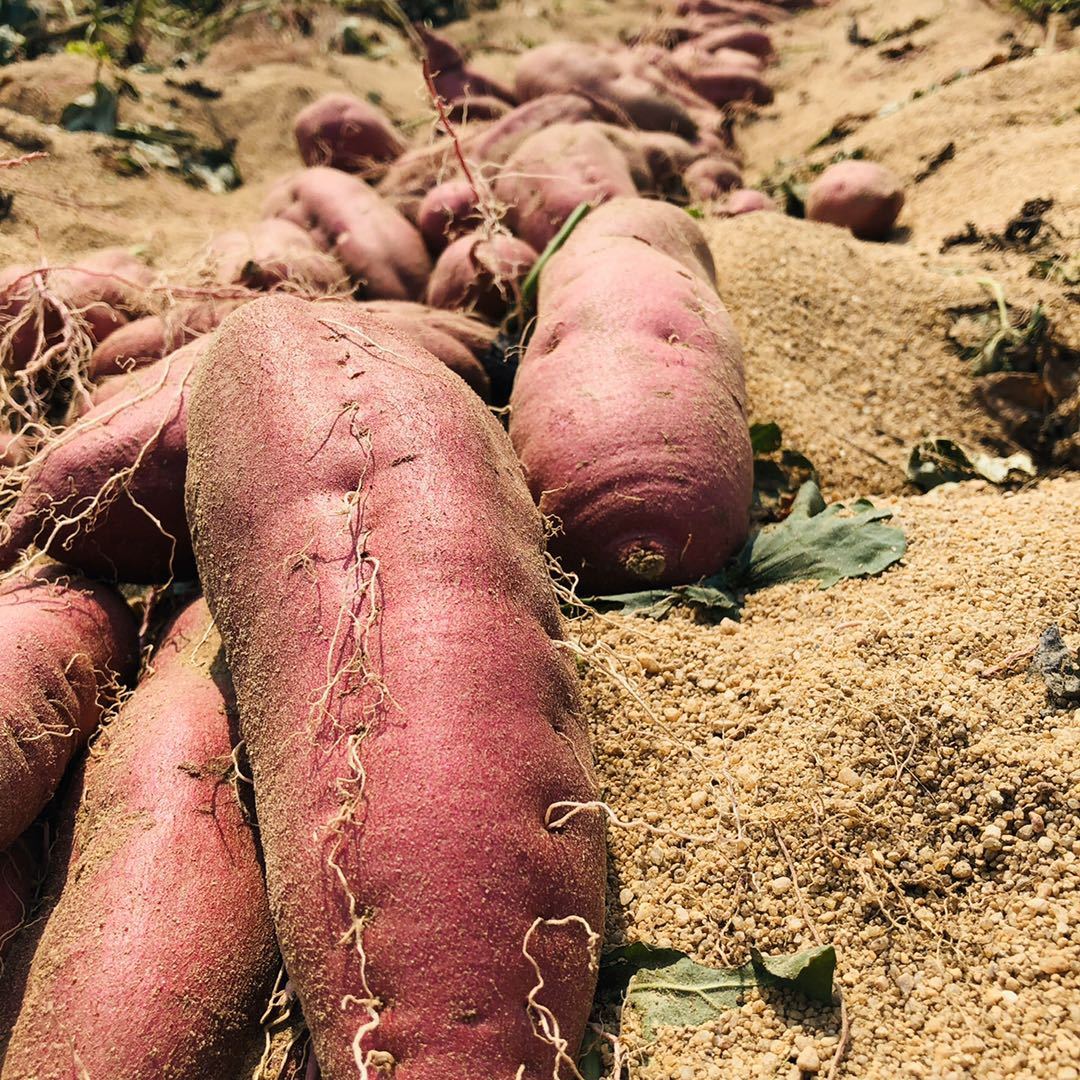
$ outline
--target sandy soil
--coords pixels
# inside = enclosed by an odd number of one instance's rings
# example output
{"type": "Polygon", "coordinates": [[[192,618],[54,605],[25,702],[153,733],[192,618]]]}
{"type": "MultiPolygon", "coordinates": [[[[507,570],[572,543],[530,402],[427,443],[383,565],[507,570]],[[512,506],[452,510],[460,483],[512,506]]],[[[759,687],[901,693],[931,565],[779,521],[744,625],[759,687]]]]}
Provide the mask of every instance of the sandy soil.
{"type": "MultiPolygon", "coordinates": [[[[902,176],[909,196],[894,242],[870,246],[829,227],[767,214],[707,223],[724,297],[745,340],[753,419],[779,421],[787,443],[812,457],[828,493],[884,495],[909,535],[904,562],[876,580],[780,587],[752,597],[740,625],[702,626],[676,616],[662,623],[613,616],[576,621],[571,631],[592,659],[583,668],[605,798],[620,819],[643,817],[659,832],[611,825],[608,940],[668,943],[707,963],[742,963],[750,947],[787,952],[821,940],[837,945],[843,1007],[816,1010],[778,996],[755,998],[700,1031],[664,1031],[655,1046],[625,1030],[631,1077],[678,1079],[797,1076],[1078,1079],[1080,1041],[1080,709],[1054,708],[1022,655],[1052,622],[1080,646],[1080,479],[1064,475],[1011,495],[974,482],[918,496],[903,481],[907,449],[920,435],[944,435],[1001,452],[1015,447],[976,402],[970,370],[948,341],[954,308],[988,299],[979,277],[993,277],[1021,309],[1042,301],[1061,347],[1080,350],[1080,307],[1066,285],[1031,276],[1034,260],[1076,250],[1080,227],[1080,52],[1007,8],[972,0],[840,0],[777,25],[776,102],[738,125],[749,180],[774,178],[858,149],[902,176]],[[1027,199],[1052,198],[1045,235],[1029,251],[941,245],[968,223],[999,233],[1027,199]],[[863,38],[923,23],[874,46],[847,40],[853,17],[863,38]],[[927,165],[951,144],[951,156],[926,176],[927,165]],[[815,148],[839,124],[850,133],[815,148]]],[[[163,173],[124,179],[109,168],[110,141],[55,128],[60,110],[93,80],[92,62],[70,55],[0,69],[0,155],[45,148],[51,156],[0,178],[15,203],[0,229],[0,261],[64,258],[108,244],[133,245],[175,278],[213,231],[255,217],[269,181],[298,162],[289,127],[295,110],[330,88],[375,93],[393,117],[423,139],[432,125],[415,67],[401,39],[385,29],[382,59],[346,57],[326,49],[340,16],[324,11],[311,36],[254,21],[239,25],[182,75],[132,75],[141,100],[124,104],[125,116],[234,140],[245,185],[229,196],[210,195],[163,173]],[[176,84],[196,81],[218,95],[209,101],[176,84]]],[[[506,75],[522,48],[562,36],[605,41],[657,18],[649,3],[504,3],[451,30],[495,74],[506,75]]]]}

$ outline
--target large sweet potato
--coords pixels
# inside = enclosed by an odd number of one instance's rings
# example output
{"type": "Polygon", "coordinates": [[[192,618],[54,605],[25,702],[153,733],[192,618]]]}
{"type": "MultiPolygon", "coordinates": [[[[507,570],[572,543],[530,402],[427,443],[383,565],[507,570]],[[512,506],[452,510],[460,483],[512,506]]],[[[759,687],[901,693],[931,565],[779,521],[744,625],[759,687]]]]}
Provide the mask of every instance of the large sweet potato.
{"type": "Polygon", "coordinates": [[[345,93],[331,93],[319,98],[298,113],[294,123],[294,132],[303,163],[308,166],[327,165],[347,172],[367,173],[401,156],[407,145],[382,111],[370,103],[345,93]]]}
{"type": "Polygon", "coordinates": [[[371,298],[400,299],[417,299],[422,296],[430,269],[430,261],[420,234],[399,212],[363,181],[342,171],[326,167],[313,167],[301,171],[278,182],[271,190],[264,205],[264,216],[284,218],[308,230],[319,248],[333,253],[347,269],[364,295],[371,298]]]}
{"type": "Polygon", "coordinates": [[[54,793],[71,758],[97,726],[104,709],[124,681],[132,679],[138,664],[138,640],[133,616],[120,597],[106,586],[63,576],[59,567],[9,579],[0,590],[0,852],[7,848],[24,832],[54,793]]]}
{"type": "Polygon", "coordinates": [[[573,667],[554,645],[563,630],[543,558],[541,525],[502,429],[478,399],[428,354],[381,322],[343,304],[335,331],[322,324],[323,305],[282,296],[257,300],[226,319],[201,370],[192,401],[188,500],[201,576],[236,682],[242,733],[250,753],[272,910],[287,969],[301,999],[325,1080],[355,1080],[362,1061],[371,1080],[548,1079],[572,1075],[533,1027],[538,1015],[530,994],[550,1009],[573,1056],[588,1015],[595,974],[589,959],[603,921],[604,833],[596,814],[579,814],[559,830],[546,827],[554,803],[591,799],[594,789],[573,667]]]}
{"type": "Polygon", "coordinates": [[[617,200],[590,213],[546,266],[540,280],[537,325],[520,367],[511,400],[510,433],[541,509],[563,523],[556,549],[592,588],[603,591],[693,580],[716,571],[746,538],[752,481],[752,459],[746,421],[741,349],[736,331],[715,291],[712,260],[700,230],[688,214],[670,205],[646,200],[617,200]]]}
{"type": "Polygon", "coordinates": [[[190,576],[195,568],[182,500],[186,462],[186,417],[188,384],[193,364],[206,348],[207,339],[198,339],[169,356],[123,377],[124,383],[53,440],[42,447],[28,465],[21,489],[0,530],[0,570],[13,564],[24,548],[34,543],[58,559],[93,575],[131,582],[158,582],[190,576]]]}
{"type": "Polygon", "coordinates": [[[70,856],[45,885],[47,920],[24,981],[21,1005],[0,1071],[1,1080],[67,1080],[73,1076],[118,1080],[196,1080],[238,1076],[252,1050],[262,1049],[260,1020],[277,966],[277,953],[253,831],[233,788],[233,698],[221,648],[204,602],[198,600],[178,616],[152,659],[152,668],[97,744],[71,800],[70,856]]]}

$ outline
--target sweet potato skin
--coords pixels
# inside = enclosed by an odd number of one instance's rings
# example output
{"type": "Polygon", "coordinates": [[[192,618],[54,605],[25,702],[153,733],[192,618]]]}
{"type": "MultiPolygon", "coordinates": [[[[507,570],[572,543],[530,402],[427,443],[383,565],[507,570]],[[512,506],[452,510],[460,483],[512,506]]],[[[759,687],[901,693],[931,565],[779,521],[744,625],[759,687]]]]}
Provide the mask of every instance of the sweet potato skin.
{"type": "Polygon", "coordinates": [[[0,590],[0,851],[9,847],[29,826],[56,790],[69,762],[97,726],[114,687],[133,678],[138,664],[138,640],[133,616],[121,598],[106,586],[64,576],[63,568],[52,568],[10,578],[0,590]]]}
{"type": "Polygon", "coordinates": [[[216,282],[241,285],[257,290],[268,290],[285,285],[304,292],[317,294],[343,290],[346,284],[345,268],[331,255],[319,249],[305,228],[286,220],[271,217],[249,227],[226,231],[215,236],[209,245],[207,270],[216,282]]]}
{"type": "Polygon", "coordinates": [[[68,806],[76,811],[69,857],[45,886],[48,919],[25,978],[21,1006],[0,1071],[3,1080],[67,1080],[75,1053],[85,1075],[113,1080],[189,1080],[238,1075],[243,1060],[263,1037],[259,1022],[277,966],[277,953],[253,831],[231,786],[234,714],[224,658],[204,601],[195,601],[176,618],[154,656],[152,669],[99,740],[68,806]]]}
{"type": "MultiPolygon", "coordinates": [[[[130,315],[140,309],[139,289],[149,285],[153,276],[149,268],[121,248],[103,250],[84,257],[69,266],[32,273],[36,267],[13,265],[0,274],[0,329],[20,316],[28,304],[35,303],[43,283],[45,289],[71,310],[78,312],[92,341],[98,343],[127,322],[130,315]]],[[[48,344],[58,340],[62,324],[61,314],[53,303],[47,300],[40,311],[15,331],[10,344],[10,352],[0,358],[0,363],[12,370],[21,369],[30,361],[40,334],[48,344]]]]}
{"type": "Polygon", "coordinates": [[[736,332],[716,293],[703,235],[688,214],[675,207],[646,200],[616,200],[590,213],[546,266],[540,284],[537,325],[519,369],[511,399],[510,434],[542,510],[562,521],[563,533],[552,544],[592,591],[604,592],[691,581],[717,571],[746,538],[752,483],[752,455],[747,431],[741,350],[736,332]]]}
{"type": "Polygon", "coordinates": [[[441,251],[450,243],[480,225],[480,219],[477,206],[477,197],[472,185],[463,177],[449,180],[437,185],[426,194],[420,204],[416,223],[428,246],[429,250],[436,253],[441,251]]]}
{"type": "MultiPolygon", "coordinates": [[[[302,301],[276,296],[248,304],[223,324],[193,395],[188,501],[203,583],[228,651],[252,765],[271,905],[285,962],[300,996],[325,1080],[356,1077],[353,1041],[365,1026],[360,1050],[392,1054],[395,1080],[444,1080],[448,1077],[551,1080],[554,1053],[532,1030],[525,1002],[536,977],[521,948],[535,919],[579,916],[599,932],[603,917],[604,846],[597,816],[583,812],[557,833],[544,828],[545,813],[559,799],[588,799],[594,790],[573,669],[552,642],[563,632],[542,556],[541,527],[504,434],[482,404],[430,357],[379,321],[342,309],[355,331],[328,335],[302,301]],[[357,928],[348,914],[350,902],[370,916],[357,928]],[[365,779],[360,793],[350,747],[359,755],[365,779]],[[353,936],[358,931],[367,960],[363,971],[353,936]],[[377,1027],[363,1002],[377,997],[377,1027]],[[491,647],[512,628],[512,646],[491,647]]],[[[585,930],[575,923],[538,928],[529,946],[547,981],[541,999],[553,1009],[573,1053],[581,1036],[593,990],[585,930]]],[[[368,1075],[386,1080],[385,1058],[375,1057],[368,1075]]]]}
{"type": "Polygon", "coordinates": [[[597,204],[619,196],[634,196],[637,190],[626,159],[606,135],[601,124],[584,122],[575,124],[557,124],[529,137],[507,161],[505,169],[495,182],[495,196],[509,207],[506,220],[513,232],[538,252],[542,251],[574,209],[582,202],[597,204]]]}
{"type": "Polygon", "coordinates": [[[278,182],[271,190],[264,204],[264,216],[284,218],[308,230],[318,247],[335,255],[357,283],[361,293],[368,298],[397,299],[420,299],[430,271],[430,260],[419,232],[372,188],[356,177],[335,169],[319,166],[303,170],[278,182]]]}
{"type": "Polygon", "coordinates": [[[0,987],[3,986],[4,956],[11,948],[18,933],[26,922],[48,862],[49,847],[47,829],[36,823],[0,853],[0,987]]]}
{"type": "Polygon", "coordinates": [[[182,302],[162,314],[145,316],[117,329],[96,347],[91,357],[88,374],[94,380],[122,374],[153,362],[179,349],[196,338],[214,329],[227,314],[244,301],[208,299],[182,302]]]}
{"type": "Polygon", "coordinates": [[[494,329],[462,312],[444,311],[432,306],[404,301],[367,301],[357,303],[356,307],[390,324],[429,352],[459,376],[486,402],[490,396],[490,381],[479,357],[491,346],[495,338],[494,329]]]}
{"type": "Polygon", "coordinates": [[[0,533],[0,569],[13,565],[20,552],[34,542],[56,558],[95,576],[131,582],[160,582],[192,575],[194,562],[183,506],[183,488],[187,457],[186,442],[188,384],[195,360],[206,349],[206,339],[198,339],[167,357],[130,374],[59,437],[42,447],[27,468],[27,477],[0,533]],[[97,513],[86,514],[98,493],[103,493],[97,513]],[[66,517],[81,516],[77,524],[64,523],[66,517]]]}
{"type": "Polygon", "coordinates": [[[437,261],[429,281],[427,300],[433,307],[460,310],[472,310],[496,323],[502,320],[514,303],[521,283],[539,257],[536,250],[527,243],[515,237],[500,233],[490,237],[478,233],[463,236],[447,247],[437,261]]]}
{"type": "Polygon", "coordinates": [[[694,202],[711,202],[723,197],[725,193],[741,186],[742,176],[737,166],[728,158],[716,154],[694,161],[684,172],[684,182],[687,193],[694,202]]]}
{"type": "Polygon", "coordinates": [[[899,179],[888,169],[874,162],[851,159],[839,162],[828,167],[808,188],[805,208],[807,219],[848,228],[858,239],[882,240],[888,237],[905,201],[904,193],[899,179]]]}
{"type": "Polygon", "coordinates": [[[370,172],[372,168],[396,159],[405,151],[407,145],[382,111],[370,103],[345,93],[331,93],[317,99],[298,113],[294,123],[294,132],[302,160],[306,166],[325,165],[348,172],[370,172]]]}

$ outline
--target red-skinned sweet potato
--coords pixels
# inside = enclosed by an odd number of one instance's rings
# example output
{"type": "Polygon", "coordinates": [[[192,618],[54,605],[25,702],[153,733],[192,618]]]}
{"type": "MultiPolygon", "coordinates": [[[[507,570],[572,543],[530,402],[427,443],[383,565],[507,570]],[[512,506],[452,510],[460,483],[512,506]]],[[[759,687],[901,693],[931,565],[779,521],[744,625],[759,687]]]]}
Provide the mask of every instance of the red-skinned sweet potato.
{"type": "Polygon", "coordinates": [[[198,600],[176,618],[152,660],[152,668],[103,734],[68,804],[69,858],[45,887],[48,918],[25,977],[21,1006],[0,1070],[2,1080],[63,1080],[74,1075],[122,1080],[197,1080],[238,1075],[245,1060],[262,1048],[261,1017],[279,961],[253,832],[233,788],[234,706],[220,643],[204,603],[198,600]]]}
{"type": "Polygon", "coordinates": [[[390,324],[429,352],[458,375],[485,401],[490,397],[490,380],[479,358],[494,342],[496,333],[493,328],[462,312],[441,310],[433,306],[404,301],[370,301],[357,303],[357,308],[390,324]]]}
{"type": "Polygon", "coordinates": [[[502,99],[488,95],[476,95],[454,98],[447,102],[446,109],[448,117],[454,124],[481,121],[492,121],[500,119],[509,113],[513,107],[510,103],[502,99]]]}
{"type": "Polygon", "coordinates": [[[417,24],[417,30],[425,45],[429,70],[436,91],[444,101],[474,97],[492,97],[512,104],[516,103],[513,92],[497,80],[483,74],[470,65],[462,52],[445,37],[436,33],[422,24],[417,24]]]}
{"type": "Polygon", "coordinates": [[[586,122],[577,124],[557,124],[528,138],[510,158],[496,180],[494,188],[497,199],[509,207],[505,220],[514,233],[538,252],[542,251],[574,209],[582,202],[598,204],[611,198],[636,195],[636,187],[625,157],[606,135],[601,125],[586,122]]]}
{"type": "Polygon", "coordinates": [[[731,217],[753,212],[766,211],[777,211],[777,207],[774,201],[763,192],[756,189],[739,188],[729,192],[711,212],[715,216],[731,217]]]}
{"type": "Polygon", "coordinates": [[[900,181],[890,170],[874,162],[851,159],[839,162],[828,167],[809,187],[805,207],[806,218],[847,228],[859,239],[882,240],[888,237],[906,199],[900,181]]]}
{"type": "Polygon", "coordinates": [[[215,328],[227,314],[246,300],[226,299],[206,299],[180,302],[160,314],[137,319],[115,331],[96,347],[91,357],[88,372],[91,379],[96,380],[122,374],[160,359],[215,328]]]}
{"type": "Polygon", "coordinates": [[[479,233],[472,233],[460,238],[446,248],[437,261],[429,281],[427,299],[429,304],[437,308],[472,310],[496,323],[501,321],[518,296],[520,285],[538,258],[536,250],[523,240],[502,233],[489,236],[479,233]]]}
{"type": "Polygon", "coordinates": [[[347,291],[347,277],[344,268],[335,257],[320,249],[306,229],[289,220],[269,217],[247,228],[231,230],[216,235],[208,246],[205,271],[212,280],[226,284],[235,284],[258,290],[268,290],[284,286],[314,294],[347,291]]]}
{"type": "Polygon", "coordinates": [[[742,183],[742,176],[737,166],[728,158],[721,156],[708,156],[695,161],[686,169],[683,179],[687,193],[692,201],[704,203],[714,201],[720,198],[727,192],[739,187],[742,183]]]}
{"type": "Polygon", "coordinates": [[[33,266],[13,266],[0,273],[0,330],[5,348],[0,363],[11,371],[24,367],[42,346],[58,342],[65,318],[71,313],[81,319],[92,342],[98,343],[127,322],[130,315],[144,309],[140,290],[149,285],[153,276],[149,268],[122,249],[107,249],[82,258],[64,268],[36,270],[33,266]]]}
{"type": "Polygon", "coordinates": [[[294,123],[294,132],[302,160],[306,166],[326,165],[346,172],[370,174],[401,155],[408,146],[382,111],[370,103],[345,93],[331,93],[319,98],[298,113],[294,123]]]}
{"type": "Polygon", "coordinates": [[[431,189],[424,197],[420,205],[416,223],[431,252],[439,252],[452,241],[476,228],[481,220],[477,207],[477,196],[472,184],[462,177],[446,181],[431,189]]]}
{"type": "Polygon", "coordinates": [[[5,849],[0,850],[0,986],[3,985],[3,958],[10,949],[19,931],[26,923],[48,863],[49,849],[49,832],[41,823],[35,823],[5,849]]]}
{"type": "Polygon", "coordinates": [[[0,690],[0,852],[8,847],[27,829],[55,791],[70,760],[97,727],[104,709],[121,685],[133,677],[138,665],[138,638],[133,616],[121,598],[106,586],[66,576],[62,568],[51,567],[9,579],[0,588],[0,668],[4,678],[0,690]]]}
{"type": "Polygon", "coordinates": [[[672,205],[646,200],[618,200],[591,212],[546,266],[540,280],[537,325],[519,369],[511,400],[510,433],[542,510],[561,521],[563,532],[552,544],[591,589],[605,592],[690,581],[715,572],[746,538],[752,483],[752,458],[746,422],[741,349],[736,331],[715,291],[712,260],[700,230],[690,216],[672,205]]]}
{"type": "Polygon", "coordinates": [[[693,62],[680,61],[679,68],[688,85],[697,93],[714,105],[719,106],[738,101],[747,101],[757,104],[769,104],[773,99],[773,92],[761,75],[759,62],[748,53],[739,53],[735,50],[726,50],[730,54],[747,59],[732,60],[729,56],[705,56],[693,62]]]}
{"type": "Polygon", "coordinates": [[[0,530],[0,569],[12,565],[21,551],[33,543],[88,574],[131,582],[158,582],[191,576],[194,565],[183,505],[183,490],[186,461],[187,398],[192,367],[207,345],[207,339],[199,339],[153,364],[121,377],[124,382],[41,449],[27,466],[21,489],[0,530]]]}
{"type": "Polygon", "coordinates": [[[756,0],[679,0],[674,6],[675,14],[684,15],[713,16],[732,16],[746,22],[762,24],[771,24],[787,18],[788,14],[782,5],[763,2],[756,0]]]}
{"type": "Polygon", "coordinates": [[[389,299],[416,299],[422,296],[430,270],[430,261],[419,232],[372,188],[356,177],[329,167],[313,167],[284,178],[271,189],[264,204],[264,216],[282,218],[306,228],[320,250],[332,252],[348,271],[365,297],[389,299]]]}
{"type": "Polygon", "coordinates": [[[582,95],[573,93],[544,93],[519,106],[481,132],[469,148],[469,157],[479,163],[497,165],[504,162],[531,136],[556,124],[570,124],[601,118],[601,112],[595,104],[582,95]]]}
{"type": "Polygon", "coordinates": [[[691,110],[706,103],[685,92],[654,71],[650,59],[626,49],[604,49],[576,42],[558,41],[530,50],[519,59],[515,75],[515,91],[520,101],[528,101],[543,95],[573,94],[583,96],[604,109],[608,117],[626,126],[636,126],[644,129],[670,131],[691,139],[696,136],[698,127],[691,110]]]}
{"type": "Polygon", "coordinates": [[[681,56],[712,54],[727,50],[735,50],[750,54],[765,62],[774,55],[774,51],[771,38],[767,32],[754,25],[735,24],[727,26],[713,28],[704,33],[693,36],[685,43],[672,50],[673,59],[679,60],[681,56]]]}
{"type": "Polygon", "coordinates": [[[604,841],[598,815],[582,812],[557,830],[547,827],[560,803],[592,799],[594,787],[573,667],[554,645],[564,631],[544,564],[541,526],[503,431],[481,402],[419,348],[387,326],[344,305],[340,314],[354,329],[328,333],[315,314],[327,306],[278,295],[246,305],[222,324],[193,396],[188,504],[207,598],[226,645],[252,768],[272,911],[286,965],[300,997],[325,1080],[354,1080],[363,1061],[370,1079],[444,1080],[449,1077],[551,1080],[556,1068],[552,1044],[534,1032],[533,993],[551,1010],[572,1059],[589,1011],[595,975],[589,960],[603,921],[604,841]]]}

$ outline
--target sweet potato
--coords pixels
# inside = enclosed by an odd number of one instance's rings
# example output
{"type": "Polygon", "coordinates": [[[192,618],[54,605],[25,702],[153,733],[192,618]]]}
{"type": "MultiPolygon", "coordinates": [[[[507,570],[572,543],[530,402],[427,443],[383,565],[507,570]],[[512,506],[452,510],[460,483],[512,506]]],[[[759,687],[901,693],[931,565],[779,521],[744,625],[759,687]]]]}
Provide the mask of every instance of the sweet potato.
{"type": "Polygon", "coordinates": [[[309,293],[327,293],[343,290],[347,280],[345,270],[335,257],[320,249],[306,229],[288,220],[270,217],[247,228],[231,230],[216,235],[208,246],[206,271],[213,281],[241,285],[257,290],[268,290],[285,285],[309,293]]]}
{"type": "Polygon", "coordinates": [[[511,399],[510,433],[542,510],[560,520],[564,534],[552,542],[570,567],[581,572],[587,588],[605,591],[691,581],[716,571],[746,538],[752,483],[752,459],[746,420],[741,349],[737,333],[715,291],[712,260],[700,230],[689,214],[668,204],[643,200],[616,200],[590,213],[546,266],[540,280],[537,325],[521,363],[511,399]]]}
{"type": "Polygon", "coordinates": [[[906,199],[900,181],[890,170],[874,162],[849,159],[829,166],[809,187],[805,205],[806,217],[810,220],[823,222],[847,228],[858,238],[868,240],[885,240],[889,235],[906,199]]]}
{"type": "Polygon", "coordinates": [[[329,167],[313,167],[284,178],[271,189],[264,204],[264,216],[283,218],[308,230],[319,249],[333,253],[353,277],[363,295],[372,298],[397,299],[416,299],[422,296],[430,269],[430,261],[421,237],[415,228],[373,189],[356,177],[329,167]]]}
{"type": "Polygon", "coordinates": [[[598,815],[584,812],[555,829],[560,804],[595,797],[573,666],[554,644],[564,631],[543,560],[541,526],[504,433],[480,401],[421,349],[376,319],[343,305],[339,316],[354,329],[329,332],[316,313],[332,306],[276,295],[244,306],[224,322],[200,373],[192,403],[188,503],[204,587],[227,651],[237,690],[242,733],[250,754],[272,911],[286,966],[300,998],[325,1080],[355,1080],[362,1061],[371,1080],[446,1080],[450,1077],[551,1080],[557,1067],[552,1043],[535,1033],[533,993],[551,1010],[572,1059],[588,1015],[595,976],[589,960],[603,922],[604,840],[598,815]]]}
{"type": "Polygon", "coordinates": [[[732,217],[752,212],[765,211],[776,211],[777,207],[773,200],[766,194],[756,189],[738,188],[727,193],[717,205],[709,211],[715,216],[732,217]]]}
{"type": "Polygon", "coordinates": [[[47,830],[36,823],[0,853],[0,986],[2,983],[4,954],[9,951],[18,932],[26,922],[48,863],[49,846],[47,830]]]}
{"type": "Polygon", "coordinates": [[[71,758],[97,726],[104,710],[121,683],[132,679],[138,664],[138,639],[133,616],[121,598],[106,586],[64,576],[59,567],[10,578],[0,589],[0,669],[4,674],[0,694],[0,852],[9,847],[29,826],[54,793],[71,758]]]}
{"type": "Polygon", "coordinates": [[[503,234],[488,237],[478,232],[461,237],[445,249],[437,261],[429,281],[427,299],[429,304],[437,308],[472,310],[495,322],[501,321],[518,296],[520,284],[527,275],[538,257],[537,251],[521,239],[503,234]]]}
{"type": "Polygon", "coordinates": [[[497,120],[507,115],[513,106],[505,100],[488,95],[474,95],[454,98],[447,102],[446,110],[449,118],[453,123],[467,123],[471,121],[490,121],[497,120]]]}
{"type": "Polygon", "coordinates": [[[481,132],[468,148],[468,156],[479,163],[501,165],[531,136],[556,124],[569,124],[601,118],[601,112],[595,104],[582,95],[573,93],[544,93],[519,106],[481,132]]]}
{"type": "Polygon", "coordinates": [[[762,77],[759,62],[748,53],[739,53],[735,50],[727,50],[728,56],[718,55],[707,55],[693,61],[683,61],[679,66],[685,80],[695,91],[713,105],[720,106],[733,102],[746,101],[756,104],[769,104],[773,99],[773,92],[762,77]],[[732,55],[746,59],[731,59],[732,55]]]}
{"type": "Polygon", "coordinates": [[[477,227],[481,220],[477,207],[477,196],[471,183],[463,178],[456,178],[444,182],[431,189],[425,196],[420,204],[416,223],[431,252],[440,252],[447,244],[477,227]]]}
{"type": "Polygon", "coordinates": [[[12,565],[22,550],[34,543],[53,556],[91,575],[131,582],[158,582],[191,576],[194,565],[183,505],[183,488],[186,463],[186,421],[188,384],[193,364],[207,347],[207,339],[199,339],[153,364],[127,375],[116,393],[89,409],[78,421],[40,449],[28,466],[22,487],[0,530],[0,569],[12,565]]]}
{"type": "Polygon", "coordinates": [[[66,318],[74,314],[81,319],[92,342],[97,343],[128,321],[130,315],[140,311],[142,299],[138,291],[150,284],[153,275],[149,268],[122,249],[107,249],[79,259],[71,265],[55,269],[40,269],[30,266],[13,266],[0,273],[0,331],[5,349],[0,364],[12,371],[23,368],[43,344],[50,345],[58,341],[66,318]]]}
{"type": "Polygon", "coordinates": [[[774,52],[771,38],[768,33],[757,26],[744,24],[736,24],[727,26],[713,28],[704,33],[693,36],[685,43],[673,50],[673,58],[677,60],[682,56],[712,54],[726,50],[735,50],[750,54],[764,61],[772,57],[774,52]]]}
{"type": "MultiPolygon", "coordinates": [[[[732,16],[746,22],[762,24],[771,24],[785,19],[788,15],[783,5],[761,2],[757,0],[679,0],[674,6],[675,12],[680,15],[718,16],[732,16]]],[[[798,4],[792,6],[802,6],[800,0],[798,4]]]]}
{"type": "Polygon", "coordinates": [[[680,100],[679,89],[653,73],[651,64],[629,50],[607,50],[577,42],[558,41],[530,50],[519,59],[515,75],[515,92],[520,100],[528,101],[543,95],[576,94],[596,103],[623,124],[653,130],[671,131],[691,139],[697,135],[697,124],[688,107],[685,93],[680,100]]]}
{"type": "Polygon", "coordinates": [[[435,89],[444,101],[474,97],[492,97],[512,104],[516,103],[513,92],[498,81],[478,71],[470,65],[462,52],[445,37],[436,33],[422,24],[417,24],[417,30],[426,48],[428,66],[435,89]]]}
{"type": "Polygon", "coordinates": [[[88,372],[91,379],[96,380],[124,373],[158,360],[215,328],[228,313],[245,300],[233,299],[207,299],[180,302],[158,315],[145,316],[117,329],[96,347],[91,357],[88,372]]]}
{"type": "Polygon", "coordinates": [[[587,122],[576,124],[557,124],[528,138],[509,159],[494,185],[496,198],[509,207],[505,220],[514,233],[538,252],[543,250],[576,206],[583,202],[598,204],[613,197],[636,195],[636,188],[625,158],[606,136],[600,125],[587,122]]]}
{"type": "Polygon", "coordinates": [[[319,98],[298,113],[294,123],[294,132],[302,160],[306,166],[326,165],[346,172],[370,174],[381,166],[399,157],[408,146],[382,111],[370,103],[345,93],[331,93],[319,98]]]}
{"type": "Polygon", "coordinates": [[[0,1072],[3,1080],[66,1080],[73,1075],[115,1080],[191,1080],[238,1076],[246,1057],[262,1048],[261,1018],[277,967],[277,953],[253,831],[232,787],[235,712],[220,642],[203,601],[197,601],[178,615],[153,658],[152,669],[103,734],[83,772],[66,828],[73,833],[68,861],[45,886],[46,895],[57,893],[25,980],[21,1006],[0,1072]]]}
{"type": "Polygon", "coordinates": [[[486,402],[490,394],[490,382],[480,358],[493,344],[496,334],[493,328],[461,312],[452,312],[421,304],[404,301],[369,301],[356,304],[357,308],[386,322],[428,351],[458,375],[486,402]]]}
{"type": "Polygon", "coordinates": [[[708,156],[693,162],[686,170],[683,178],[686,191],[692,201],[704,203],[717,200],[726,192],[739,187],[742,183],[742,176],[737,166],[728,158],[721,156],[708,156]]]}

